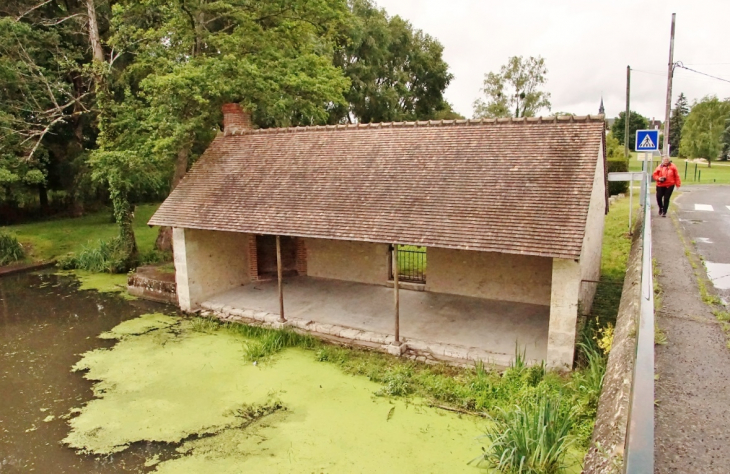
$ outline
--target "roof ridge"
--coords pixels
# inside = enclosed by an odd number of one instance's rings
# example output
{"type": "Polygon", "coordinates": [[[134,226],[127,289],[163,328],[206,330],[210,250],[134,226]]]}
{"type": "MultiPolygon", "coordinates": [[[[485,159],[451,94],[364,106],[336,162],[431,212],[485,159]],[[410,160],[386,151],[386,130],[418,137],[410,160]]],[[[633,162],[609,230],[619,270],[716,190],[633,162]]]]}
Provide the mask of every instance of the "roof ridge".
{"type": "Polygon", "coordinates": [[[593,123],[594,122],[601,123],[605,121],[605,115],[586,115],[582,116],[562,115],[562,116],[506,118],[491,118],[471,119],[412,121],[345,124],[283,127],[272,128],[239,130],[225,136],[252,134],[293,133],[312,131],[335,130],[370,129],[424,127],[464,126],[483,125],[518,124],[574,123],[579,122],[593,123]]]}

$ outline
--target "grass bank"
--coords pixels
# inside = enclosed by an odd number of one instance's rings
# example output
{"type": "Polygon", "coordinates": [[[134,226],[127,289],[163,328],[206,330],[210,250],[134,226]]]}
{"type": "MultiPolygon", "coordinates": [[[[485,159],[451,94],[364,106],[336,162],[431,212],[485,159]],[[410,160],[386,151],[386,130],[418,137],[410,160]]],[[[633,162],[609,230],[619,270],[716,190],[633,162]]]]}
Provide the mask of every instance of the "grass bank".
{"type": "MultiPolygon", "coordinates": [[[[608,324],[615,324],[622,292],[625,273],[631,246],[631,238],[628,232],[629,228],[629,199],[625,198],[617,201],[611,206],[608,214],[605,218],[603,243],[602,248],[601,275],[591,313],[591,319],[597,323],[597,327],[604,327],[608,324]]],[[[634,196],[632,215],[634,222],[640,211],[638,196],[634,196]]]]}
{"type": "MultiPolygon", "coordinates": [[[[683,158],[679,158],[673,157],[672,161],[678,169],[683,184],[730,184],[730,162],[724,161],[714,161],[710,166],[706,163],[698,163],[688,162],[683,158]]],[[[641,171],[644,162],[637,160],[637,153],[632,153],[630,158],[629,167],[630,171],[641,171]]],[[[654,160],[650,165],[651,170],[655,169],[659,163],[658,156],[654,160]]]]}
{"type": "MultiPolygon", "coordinates": [[[[77,218],[66,218],[9,226],[5,228],[10,234],[15,236],[26,250],[26,259],[30,261],[44,261],[54,259],[72,252],[77,253],[87,246],[96,245],[99,240],[108,240],[118,235],[118,229],[113,220],[110,210],[105,210],[77,218]]],[[[140,252],[152,251],[158,232],[158,228],[149,228],[147,222],[160,204],[144,204],[136,207],[134,225],[137,242],[140,252]]]]}

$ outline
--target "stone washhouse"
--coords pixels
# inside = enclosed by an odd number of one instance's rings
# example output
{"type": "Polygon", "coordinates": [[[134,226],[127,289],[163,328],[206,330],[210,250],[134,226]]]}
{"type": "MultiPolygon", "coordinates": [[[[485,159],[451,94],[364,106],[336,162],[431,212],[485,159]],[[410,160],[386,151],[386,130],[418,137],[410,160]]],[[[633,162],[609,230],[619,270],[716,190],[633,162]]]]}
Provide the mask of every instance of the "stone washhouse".
{"type": "Polygon", "coordinates": [[[253,129],[250,116],[235,103],[223,106],[224,129],[152,217],[149,225],[172,226],[178,303],[183,312],[209,311],[221,318],[277,327],[285,325],[323,337],[423,359],[437,359],[459,364],[472,364],[477,360],[506,366],[519,350],[531,363],[545,361],[550,368],[567,369],[573,365],[579,309],[589,313],[599,277],[604,219],[607,208],[604,116],[438,121],[253,129]]]}

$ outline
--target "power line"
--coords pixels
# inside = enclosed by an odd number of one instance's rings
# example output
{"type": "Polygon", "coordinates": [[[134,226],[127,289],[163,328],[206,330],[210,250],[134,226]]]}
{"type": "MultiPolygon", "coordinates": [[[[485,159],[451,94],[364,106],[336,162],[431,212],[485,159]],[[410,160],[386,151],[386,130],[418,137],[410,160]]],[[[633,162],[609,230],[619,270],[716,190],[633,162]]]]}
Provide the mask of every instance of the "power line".
{"type": "Polygon", "coordinates": [[[695,73],[715,79],[716,79],[721,81],[730,83],[730,80],[715,76],[702,72],[689,68],[685,66],[680,62],[676,62],[675,66],[695,73]]]}

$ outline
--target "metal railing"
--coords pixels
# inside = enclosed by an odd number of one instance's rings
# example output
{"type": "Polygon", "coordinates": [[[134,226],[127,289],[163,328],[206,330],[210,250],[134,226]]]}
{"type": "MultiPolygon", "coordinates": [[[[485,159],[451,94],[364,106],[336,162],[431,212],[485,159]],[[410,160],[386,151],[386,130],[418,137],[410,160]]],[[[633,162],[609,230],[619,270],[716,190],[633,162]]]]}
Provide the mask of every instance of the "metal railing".
{"type": "Polygon", "coordinates": [[[637,335],[636,357],[635,361],[632,387],[630,396],[624,467],[627,474],[650,474],[654,472],[654,317],[654,296],[651,223],[651,201],[648,172],[644,178],[643,195],[644,212],[642,250],[641,299],[637,335]]]}
{"type": "MultiPolygon", "coordinates": [[[[400,281],[416,283],[426,283],[426,247],[422,247],[398,245],[398,277],[400,281]]],[[[391,267],[391,280],[393,276],[391,267]]]]}

